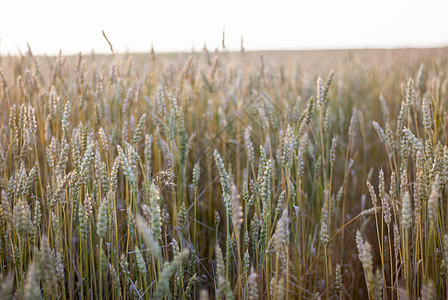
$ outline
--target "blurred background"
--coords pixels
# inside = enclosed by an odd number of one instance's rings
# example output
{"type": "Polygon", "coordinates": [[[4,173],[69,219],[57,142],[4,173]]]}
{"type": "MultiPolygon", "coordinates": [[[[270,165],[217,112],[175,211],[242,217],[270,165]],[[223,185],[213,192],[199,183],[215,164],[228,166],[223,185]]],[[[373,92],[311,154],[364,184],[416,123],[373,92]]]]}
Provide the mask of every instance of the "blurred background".
{"type": "Polygon", "coordinates": [[[93,50],[97,53],[110,53],[109,47],[102,35],[104,29],[117,52],[148,52],[153,44],[156,52],[200,51],[206,43],[208,49],[222,49],[222,36],[225,31],[225,45],[227,50],[240,50],[242,36],[245,50],[279,50],[377,48],[440,47],[448,45],[448,20],[446,16],[448,1],[433,0],[425,1],[363,1],[349,0],[333,1],[329,0],[309,1],[271,1],[257,0],[239,1],[235,0],[221,1],[191,0],[145,1],[131,0],[127,1],[103,0],[91,1],[21,0],[17,1],[3,1],[0,16],[0,54],[26,52],[28,43],[35,54],[56,55],[61,49],[63,54],[88,53],[93,50]]]}

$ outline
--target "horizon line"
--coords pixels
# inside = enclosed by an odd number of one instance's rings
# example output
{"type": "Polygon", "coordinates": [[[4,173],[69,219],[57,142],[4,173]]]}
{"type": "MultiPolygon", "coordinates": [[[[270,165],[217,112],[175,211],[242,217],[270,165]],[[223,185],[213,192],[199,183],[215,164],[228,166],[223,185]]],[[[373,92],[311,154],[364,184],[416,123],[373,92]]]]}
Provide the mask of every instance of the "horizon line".
{"type": "MultiPolygon", "coordinates": [[[[244,49],[244,53],[275,52],[302,52],[325,51],[351,51],[374,50],[432,50],[448,48],[448,43],[440,45],[420,46],[410,45],[406,46],[386,47],[388,46],[370,47],[316,47],[292,48],[288,47],[284,48],[274,48],[244,49]]],[[[112,52],[108,51],[97,51],[93,49],[85,51],[70,51],[65,53],[60,49],[56,51],[50,51],[50,53],[44,52],[35,52],[31,47],[22,52],[19,48],[13,53],[10,51],[6,52],[2,51],[0,45],[0,57],[7,56],[22,56],[27,54],[30,49],[34,56],[47,56],[49,57],[58,56],[60,52],[63,56],[76,56],[80,54],[85,55],[89,55],[93,53],[96,55],[104,56],[111,55],[124,55],[135,54],[139,55],[144,54],[151,54],[152,48],[145,50],[135,50],[116,51],[112,52]]],[[[205,46],[200,48],[195,48],[188,50],[183,49],[175,50],[164,50],[154,51],[155,54],[188,54],[201,53],[204,49],[204,47],[210,52],[229,53],[240,53],[243,49],[237,49],[233,47],[229,48],[219,48],[210,49],[205,46]]]]}

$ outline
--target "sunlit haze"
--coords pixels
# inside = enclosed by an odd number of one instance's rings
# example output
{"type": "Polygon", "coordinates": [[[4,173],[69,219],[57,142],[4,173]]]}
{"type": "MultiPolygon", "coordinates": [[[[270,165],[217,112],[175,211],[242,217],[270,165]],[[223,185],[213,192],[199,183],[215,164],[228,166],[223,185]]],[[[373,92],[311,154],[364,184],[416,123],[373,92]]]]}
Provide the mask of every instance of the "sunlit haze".
{"type": "Polygon", "coordinates": [[[29,43],[35,54],[54,54],[61,50],[63,54],[88,53],[93,49],[98,53],[110,53],[109,47],[101,32],[105,31],[117,52],[148,52],[152,43],[156,52],[200,50],[205,43],[209,49],[222,48],[222,34],[225,27],[225,42],[227,50],[239,50],[242,36],[246,50],[369,48],[439,47],[448,45],[448,1],[393,1],[389,0],[369,1],[344,0],[334,1],[288,1],[284,0],[270,1],[244,1],[240,0],[216,1],[195,0],[141,1],[134,0],[126,1],[99,0],[59,1],[52,0],[14,1],[3,1],[0,16],[0,54],[25,52],[29,43]]]}

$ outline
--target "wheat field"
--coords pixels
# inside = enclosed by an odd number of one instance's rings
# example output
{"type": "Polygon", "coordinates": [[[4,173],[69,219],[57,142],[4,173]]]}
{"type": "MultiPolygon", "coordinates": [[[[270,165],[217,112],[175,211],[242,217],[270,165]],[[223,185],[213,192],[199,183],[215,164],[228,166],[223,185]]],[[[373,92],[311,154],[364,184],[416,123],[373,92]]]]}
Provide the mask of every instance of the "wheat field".
{"type": "Polygon", "coordinates": [[[34,56],[31,49],[19,56],[0,55],[0,299],[418,299],[445,299],[448,295],[448,48],[428,49],[249,52],[209,51],[205,48],[197,53],[86,54],[77,56],[34,56]]]}

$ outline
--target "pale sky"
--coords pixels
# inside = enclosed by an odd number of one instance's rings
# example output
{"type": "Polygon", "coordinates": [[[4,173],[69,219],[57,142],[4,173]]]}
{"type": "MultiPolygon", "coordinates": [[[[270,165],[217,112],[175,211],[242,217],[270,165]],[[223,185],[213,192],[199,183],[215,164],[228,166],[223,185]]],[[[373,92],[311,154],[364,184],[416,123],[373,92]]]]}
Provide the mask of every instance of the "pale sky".
{"type": "Polygon", "coordinates": [[[28,42],[35,54],[55,54],[62,50],[63,54],[90,53],[93,48],[96,53],[110,53],[109,47],[102,35],[103,29],[112,43],[115,51],[148,52],[153,44],[156,52],[201,50],[205,42],[209,50],[221,49],[222,32],[225,27],[226,46],[227,50],[239,50],[242,35],[246,50],[365,48],[425,47],[448,46],[448,1],[436,0],[375,0],[299,0],[295,1],[233,0],[220,1],[206,0],[169,0],[147,1],[129,0],[125,1],[105,0],[1,0],[0,21],[0,54],[26,52],[28,42]]]}

